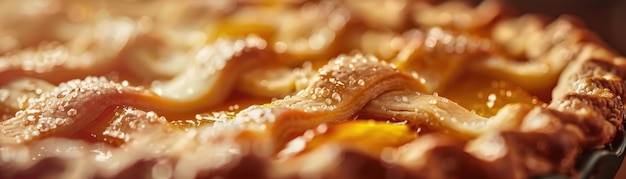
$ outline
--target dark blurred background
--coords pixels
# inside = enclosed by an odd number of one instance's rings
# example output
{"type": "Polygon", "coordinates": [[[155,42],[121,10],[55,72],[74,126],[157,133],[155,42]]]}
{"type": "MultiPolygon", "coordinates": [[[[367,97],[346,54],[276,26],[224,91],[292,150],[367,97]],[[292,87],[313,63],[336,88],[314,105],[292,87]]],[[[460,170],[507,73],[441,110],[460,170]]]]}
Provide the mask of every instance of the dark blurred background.
{"type": "Polygon", "coordinates": [[[626,55],[626,0],[502,0],[514,8],[520,13],[541,13],[553,17],[557,17],[563,14],[575,15],[584,21],[588,28],[596,32],[612,47],[622,55],[626,55]]]}

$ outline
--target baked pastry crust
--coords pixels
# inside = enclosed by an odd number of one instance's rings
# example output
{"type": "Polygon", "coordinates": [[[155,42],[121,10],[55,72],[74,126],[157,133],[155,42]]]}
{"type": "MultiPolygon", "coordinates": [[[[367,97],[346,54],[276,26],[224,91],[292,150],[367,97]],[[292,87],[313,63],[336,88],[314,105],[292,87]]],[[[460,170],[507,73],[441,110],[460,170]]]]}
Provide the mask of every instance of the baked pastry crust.
{"type": "MultiPolygon", "coordinates": [[[[226,112],[197,116],[211,120],[208,125],[182,130],[164,117],[202,109],[222,103],[239,79],[247,79],[244,74],[270,59],[287,57],[297,59],[286,63],[300,63],[299,51],[306,56],[324,57],[324,53],[305,48],[278,55],[263,36],[246,36],[238,40],[218,39],[213,44],[196,50],[194,64],[167,80],[162,80],[148,87],[105,77],[89,77],[71,80],[34,94],[15,108],[14,115],[3,120],[0,129],[0,171],[2,177],[127,178],[163,177],[186,178],[307,178],[311,177],[332,178],[527,178],[548,173],[566,174],[576,178],[573,168],[577,156],[582,150],[606,146],[622,131],[626,59],[614,53],[571,17],[564,16],[544,26],[540,18],[530,15],[508,19],[487,12],[498,12],[500,6],[486,2],[477,8],[450,3],[436,5],[420,2],[407,2],[407,7],[435,9],[412,15],[422,27],[430,30],[409,32],[396,37],[403,45],[395,50],[393,59],[379,59],[373,55],[353,53],[335,57],[314,73],[305,67],[287,80],[289,88],[273,95],[295,92],[264,105],[253,105],[236,113],[226,112]],[[555,85],[547,105],[512,104],[504,107],[492,117],[480,116],[443,97],[432,93],[452,84],[466,65],[469,71],[487,71],[485,75],[498,76],[535,93],[555,85]],[[390,132],[377,128],[373,132],[391,136],[383,148],[375,149],[330,142],[305,152],[302,145],[317,135],[332,135],[334,130],[352,130],[340,124],[359,123],[351,120],[355,116],[424,127],[438,132],[404,135],[401,128],[390,132]],[[474,23],[462,23],[454,20],[430,21],[425,17],[437,12],[474,16],[474,23]],[[78,139],[82,133],[103,134],[90,139],[109,143],[91,143],[78,139]],[[487,28],[492,28],[490,38],[470,35],[482,33],[487,28]],[[437,55],[446,55],[448,61],[429,62],[437,55]],[[449,68],[428,71],[439,63],[447,63],[449,68]],[[422,66],[410,65],[416,59],[425,61],[422,66]],[[526,60],[506,60],[521,56],[526,60]],[[303,81],[300,88],[293,83],[303,81]]],[[[3,83],[17,82],[19,78],[28,77],[54,83],[64,81],[74,75],[87,76],[101,72],[87,70],[96,65],[104,71],[116,65],[114,54],[133,56],[134,46],[150,38],[141,32],[141,26],[126,20],[115,21],[135,30],[124,31],[120,37],[124,43],[110,45],[91,38],[91,49],[55,44],[42,45],[37,50],[26,50],[4,56],[0,61],[0,74],[5,76],[3,83]],[[49,76],[66,72],[71,75],[49,76]]],[[[318,13],[341,19],[342,6],[324,1],[318,13]]],[[[358,16],[366,26],[380,21],[358,16]]],[[[333,32],[339,34],[343,26],[328,25],[333,32]]],[[[385,26],[398,28],[395,19],[385,26]]],[[[374,133],[362,142],[375,141],[374,133]]],[[[260,84],[254,88],[271,88],[260,84]]],[[[349,2],[344,2],[346,7],[355,6],[349,2]]],[[[322,47],[330,49],[329,44],[322,43],[322,47]]]]}

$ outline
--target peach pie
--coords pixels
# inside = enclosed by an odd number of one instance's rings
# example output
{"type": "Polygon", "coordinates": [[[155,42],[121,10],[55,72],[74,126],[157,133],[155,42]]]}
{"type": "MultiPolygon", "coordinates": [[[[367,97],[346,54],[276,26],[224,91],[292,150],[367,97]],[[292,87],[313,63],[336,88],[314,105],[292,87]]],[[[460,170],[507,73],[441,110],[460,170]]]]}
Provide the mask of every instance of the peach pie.
{"type": "Polygon", "coordinates": [[[516,15],[497,1],[486,0],[475,5],[459,1],[444,2],[421,0],[368,1],[348,0],[216,0],[153,1],[143,0],[84,1],[80,0],[0,1],[0,141],[0,178],[528,178],[551,174],[578,177],[575,162],[582,151],[606,147],[623,133],[626,61],[572,16],[551,19],[532,14],[516,15]]]}

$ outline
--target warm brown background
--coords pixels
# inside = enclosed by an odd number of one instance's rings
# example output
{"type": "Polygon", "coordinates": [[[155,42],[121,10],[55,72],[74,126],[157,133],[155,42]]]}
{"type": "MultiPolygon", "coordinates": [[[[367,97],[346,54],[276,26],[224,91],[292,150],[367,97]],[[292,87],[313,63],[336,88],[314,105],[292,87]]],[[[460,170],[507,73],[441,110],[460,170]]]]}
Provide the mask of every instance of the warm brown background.
{"type": "MultiPolygon", "coordinates": [[[[552,17],[557,17],[563,14],[568,14],[576,16],[582,19],[588,27],[597,33],[612,47],[622,55],[626,55],[626,0],[503,0],[513,7],[521,13],[539,13],[546,14],[552,17]]],[[[617,179],[626,179],[626,164],[622,162],[622,166],[615,177],[617,179]]]]}

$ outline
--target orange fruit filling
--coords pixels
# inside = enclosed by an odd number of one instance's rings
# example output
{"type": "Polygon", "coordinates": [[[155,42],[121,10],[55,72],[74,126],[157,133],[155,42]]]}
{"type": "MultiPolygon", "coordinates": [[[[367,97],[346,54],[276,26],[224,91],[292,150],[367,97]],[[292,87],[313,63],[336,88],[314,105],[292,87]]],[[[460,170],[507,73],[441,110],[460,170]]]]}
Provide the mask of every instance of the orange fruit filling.
{"type": "Polygon", "coordinates": [[[495,79],[478,74],[473,74],[469,73],[453,82],[454,86],[446,89],[438,94],[455,102],[469,110],[474,112],[479,115],[486,117],[490,117],[494,115],[504,106],[508,104],[518,103],[543,106],[541,105],[546,105],[538,97],[531,94],[522,88],[510,82],[495,79]]]}
{"type": "Polygon", "coordinates": [[[287,156],[305,153],[327,144],[336,144],[366,153],[377,157],[386,148],[393,148],[398,147],[418,137],[418,134],[414,132],[406,125],[402,125],[372,120],[357,120],[335,124],[323,124],[312,130],[308,130],[305,134],[291,141],[279,156],[287,156]]]}

